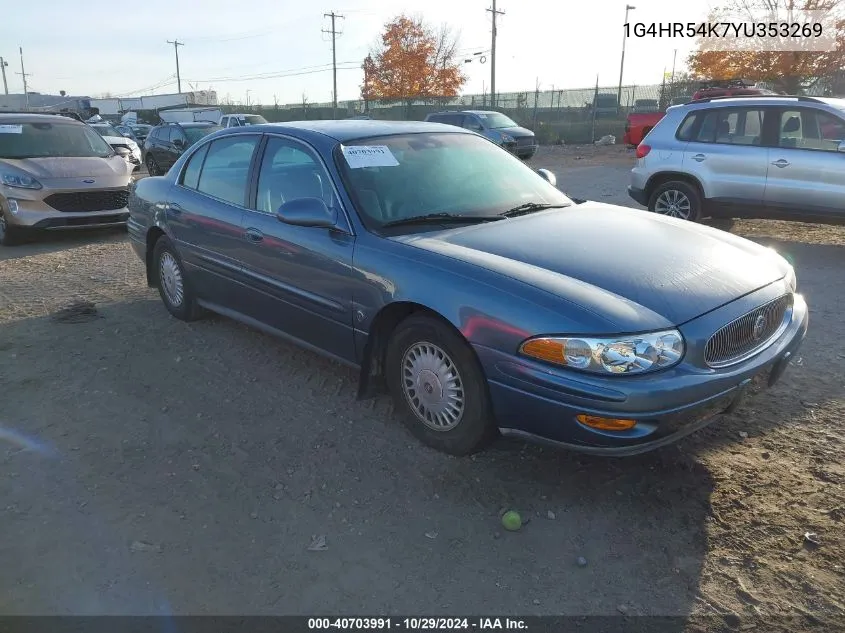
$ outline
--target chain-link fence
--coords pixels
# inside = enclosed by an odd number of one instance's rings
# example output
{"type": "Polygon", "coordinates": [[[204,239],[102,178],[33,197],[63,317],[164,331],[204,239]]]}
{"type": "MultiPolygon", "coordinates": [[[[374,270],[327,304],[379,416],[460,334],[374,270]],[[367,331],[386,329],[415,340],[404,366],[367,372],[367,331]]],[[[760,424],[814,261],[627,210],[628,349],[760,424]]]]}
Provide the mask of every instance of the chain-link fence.
{"type": "MultiPolygon", "coordinates": [[[[445,110],[476,109],[494,109],[507,115],[519,124],[533,130],[541,144],[567,144],[590,143],[606,135],[613,135],[621,143],[627,115],[633,112],[659,112],[671,105],[688,101],[703,84],[699,81],[667,81],[660,84],[601,87],[579,89],[543,90],[497,94],[495,106],[491,106],[489,94],[479,94],[424,101],[418,100],[365,101],[361,100],[339,102],[336,114],[331,103],[306,103],[270,106],[252,106],[249,110],[263,115],[269,122],[301,120],[340,119],[364,115],[380,120],[422,120],[430,113],[445,110]]],[[[845,94],[845,75],[813,81],[803,92],[807,94],[845,94]]],[[[228,112],[242,112],[245,106],[222,106],[228,112]]]]}

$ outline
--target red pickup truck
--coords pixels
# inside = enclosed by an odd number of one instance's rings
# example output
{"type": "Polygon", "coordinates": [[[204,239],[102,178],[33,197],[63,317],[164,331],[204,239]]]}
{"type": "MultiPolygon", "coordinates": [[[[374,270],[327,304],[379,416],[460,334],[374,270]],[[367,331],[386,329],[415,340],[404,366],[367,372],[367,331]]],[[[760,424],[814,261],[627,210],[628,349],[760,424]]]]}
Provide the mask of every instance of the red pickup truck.
{"type": "MultiPolygon", "coordinates": [[[[665,112],[633,112],[627,116],[623,143],[636,147],[664,115],[665,112]]],[[[728,87],[715,87],[703,88],[697,91],[691,97],[676,97],[669,105],[677,105],[688,102],[708,98],[730,96],[745,96],[752,95],[777,94],[768,90],[743,86],[732,86],[728,87]]]]}

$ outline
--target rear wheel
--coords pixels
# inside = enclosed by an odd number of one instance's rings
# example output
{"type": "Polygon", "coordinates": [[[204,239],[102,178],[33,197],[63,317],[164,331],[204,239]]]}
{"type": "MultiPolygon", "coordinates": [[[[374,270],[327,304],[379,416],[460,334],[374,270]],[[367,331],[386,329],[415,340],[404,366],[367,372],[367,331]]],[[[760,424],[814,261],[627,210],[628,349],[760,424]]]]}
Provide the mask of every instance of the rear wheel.
{"type": "Polygon", "coordinates": [[[650,197],[648,207],[650,211],[663,215],[691,221],[698,221],[701,216],[701,197],[696,187],[686,182],[680,181],[671,181],[662,184],[655,189],[650,197]]]}
{"type": "Polygon", "coordinates": [[[156,282],[161,298],[167,309],[174,317],[184,321],[192,321],[202,317],[202,310],[199,306],[187,280],[181,259],[170,241],[166,236],[162,236],[155,243],[152,262],[156,282]]]}
{"type": "Polygon", "coordinates": [[[398,325],[388,345],[386,364],[387,381],[396,409],[411,432],[424,443],[443,452],[455,455],[466,455],[479,450],[494,436],[495,431],[485,377],[479,363],[469,345],[447,325],[438,319],[427,315],[413,315],[398,325]]]}

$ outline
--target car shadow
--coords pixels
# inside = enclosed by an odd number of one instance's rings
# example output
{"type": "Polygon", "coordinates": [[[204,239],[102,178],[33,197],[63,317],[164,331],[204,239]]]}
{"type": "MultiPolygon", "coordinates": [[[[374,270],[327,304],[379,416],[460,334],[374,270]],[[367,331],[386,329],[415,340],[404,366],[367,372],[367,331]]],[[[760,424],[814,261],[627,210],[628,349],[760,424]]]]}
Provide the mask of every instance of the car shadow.
{"type": "Polygon", "coordinates": [[[116,227],[118,228],[107,228],[66,231],[44,231],[25,234],[21,243],[10,247],[0,247],[0,261],[6,261],[74,248],[97,242],[121,240],[126,240],[126,228],[116,227]]]}
{"type": "Polygon", "coordinates": [[[624,460],[595,458],[502,440],[472,458],[454,458],[423,447],[395,420],[388,398],[356,401],[356,372],[221,317],[188,324],[173,319],[154,298],[99,305],[96,312],[70,320],[48,315],[5,323],[0,358],[0,388],[16,395],[5,408],[0,438],[0,467],[16,475],[0,481],[4,504],[15,511],[3,531],[9,544],[0,574],[0,595],[6,595],[10,613],[155,613],[164,602],[177,613],[398,613],[426,609],[453,613],[605,615],[683,615],[692,612],[707,546],[706,532],[714,481],[695,455],[673,448],[624,460]],[[504,530],[500,515],[505,508],[518,511],[525,522],[517,533],[504,530]],[[307,550],[322,534],[328,543],[326,553],[307,550]]]}

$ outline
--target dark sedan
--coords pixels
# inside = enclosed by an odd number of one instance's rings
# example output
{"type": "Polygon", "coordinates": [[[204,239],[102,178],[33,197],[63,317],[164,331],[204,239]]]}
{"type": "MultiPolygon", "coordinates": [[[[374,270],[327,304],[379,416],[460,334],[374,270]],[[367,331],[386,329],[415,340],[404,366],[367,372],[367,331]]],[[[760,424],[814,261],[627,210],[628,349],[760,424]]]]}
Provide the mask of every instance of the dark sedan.
{"type": "Polygon", "coordinates": [[[600,203],[575,204],[555,187],[550,172],[535,172],[514,156],[476,134],[445,124],[363,121],[326,121],[261,125],[221,131],[205,137],[183,155],[166,176],[140,180],[131,197],[129,229],[134,249],[146,264],[148,284],[158,287],[165,307],[177,318],[192,321],[209,309],[272,333],[360,369],[359,397],[371,397],[386,387],[410,430],[425,443],[452,454],[472,453],[499,432],[599,454],[630,455],[663,446],[693,431],[779,379],[807,333],[808,310],[791,265],[774,251],[717,229],[600,203]]]}

